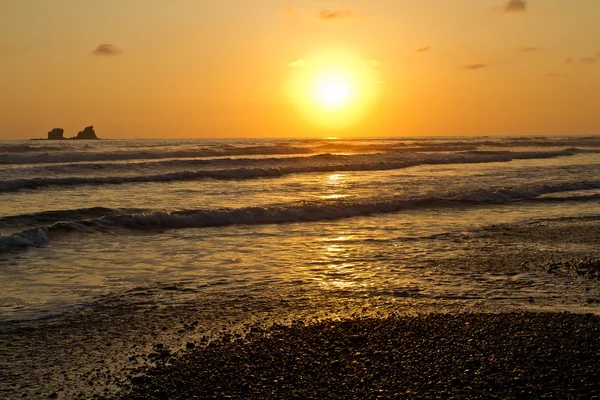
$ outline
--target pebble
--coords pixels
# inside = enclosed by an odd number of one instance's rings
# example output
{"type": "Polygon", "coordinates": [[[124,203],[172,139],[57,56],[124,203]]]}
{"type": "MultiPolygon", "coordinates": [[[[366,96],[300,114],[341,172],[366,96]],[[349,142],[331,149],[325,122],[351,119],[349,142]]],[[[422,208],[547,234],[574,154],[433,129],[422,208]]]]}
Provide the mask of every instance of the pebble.
{"type": "Polygon", "coordinates": [[[245,337],[211,342],[211,346],[196,346],[195,351],[172,354],[168,359],[158,359],[157,364],[139,371],[143,375],[132,378],[121,394],[97,399],[130,400],[213,398],[254,399],[301,399],[458,398],[592,398],[600,395],[600,317],[589,314],[543,313],[520,313],[480,314],[463,313],[373,318],[360,317],[346,320],[251,329],[245,337]]]}

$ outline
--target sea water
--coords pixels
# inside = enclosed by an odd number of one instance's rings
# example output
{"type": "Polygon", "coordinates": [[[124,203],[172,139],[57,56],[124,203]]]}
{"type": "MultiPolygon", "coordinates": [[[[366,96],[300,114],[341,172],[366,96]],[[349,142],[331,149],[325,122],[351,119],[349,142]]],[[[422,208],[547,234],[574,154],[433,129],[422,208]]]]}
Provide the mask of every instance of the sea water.
{"type": "MultiPolygon", "coordinates": [[[[493,240],[473,239],[501,225],[541,223],[548,220],[593,218],[600,215],[600,137],[443,137],[435,138],[283,139],[253,139],[1,141],[0,151],[0,321],[36,319],[84,310],[108,298],[123,303],[171,304],[225,297],[235,302],[273,308],[284,302],[299,308],[320,309],[332,304],[384,307],[407,312],[452,306],[485,309],[537,308],[598,312],[591,299],[599,293],[597,285],[530,269],[517,274],[513,264],[505,270],[491,268],[483,261],[488,254],[535,254],[540,258],[566,246],[561,239],[502,246],[493,240]]],[[[578,249],[577,254],[598,256],[594,247],[578,249]]]]}

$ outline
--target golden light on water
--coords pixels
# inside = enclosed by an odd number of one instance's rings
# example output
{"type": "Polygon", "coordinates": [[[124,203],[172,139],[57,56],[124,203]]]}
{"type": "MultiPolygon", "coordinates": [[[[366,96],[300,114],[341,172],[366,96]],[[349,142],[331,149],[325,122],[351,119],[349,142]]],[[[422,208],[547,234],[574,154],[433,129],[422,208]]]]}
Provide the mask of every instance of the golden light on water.
{"type": "Polygon", "coordinates": [[[320,198],[327,200],[334,200],[343,198],[349,196],[347,184],[344,174],[331,174],[324,180],[323,187],[324,193],[320,198]]]}
{"type": "Polygon", "coordinates": [[[340,129],[356,125],[365,117],[376,103],[381,83],[375,61],[365,59],[354,52],[338,50],[323,50],[290,64],[291,72],[287,87],[287,94],[290,101],[301,114],[314,125],[324,128],[340,129]]]}

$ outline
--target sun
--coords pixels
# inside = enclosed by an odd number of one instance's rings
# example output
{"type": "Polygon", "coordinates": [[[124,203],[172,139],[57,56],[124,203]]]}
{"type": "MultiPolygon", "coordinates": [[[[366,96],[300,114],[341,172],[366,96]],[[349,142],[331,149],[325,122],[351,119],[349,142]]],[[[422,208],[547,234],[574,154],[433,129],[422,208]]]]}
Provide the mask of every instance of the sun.
{"type": "Polygon", "coordinates": [[[355,91],[353,88],[353,83],[342,73],[338,72],[336,73],[327,73],[315,80],[312,90],[313,99],[317,104],[326,109],[339,109],[349,104],[355,91]]]}
{"type": "Polygon", "coordinates": [[[308,120],[316,126],[336,129],[350,127],[358,124],[368,113],[375,103],[379,93],[381,81],[377,69],[377,63],[366,59],[354,52],[328,49],[317,52],[290,64],[292,71],[287,87],[288,97],[297,110],[308,120]]]}

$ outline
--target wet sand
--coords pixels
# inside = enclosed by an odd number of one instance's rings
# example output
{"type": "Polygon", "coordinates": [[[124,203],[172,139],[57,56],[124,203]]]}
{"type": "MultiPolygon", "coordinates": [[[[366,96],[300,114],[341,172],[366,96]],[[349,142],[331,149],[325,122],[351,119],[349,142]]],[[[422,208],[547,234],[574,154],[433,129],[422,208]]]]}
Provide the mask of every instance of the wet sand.
{"type": "Polygon", "coordinates": [[[199,398],[274,399],[481,398],[510,398],[517,399],[540,398],[593,398],[600,395],[600,318],[591,314],[535,313],[469,314],[471,313],[411,316],[391,316],[384,318],[357,318],[340,321],[326,321],[306,326],[299,322],[291,326],[274,326],[268,329],[254,328],[246,338],[225,337],[199,349],[190,343],[188,351],[175,355],[160,346],[149,356],[157,359],[157,366],[133,372],[130,376],[131,386],[125,385],[121,397],[98,397],[98,399],[189,399],[199,398]]]}

